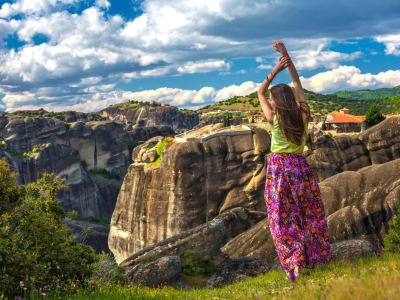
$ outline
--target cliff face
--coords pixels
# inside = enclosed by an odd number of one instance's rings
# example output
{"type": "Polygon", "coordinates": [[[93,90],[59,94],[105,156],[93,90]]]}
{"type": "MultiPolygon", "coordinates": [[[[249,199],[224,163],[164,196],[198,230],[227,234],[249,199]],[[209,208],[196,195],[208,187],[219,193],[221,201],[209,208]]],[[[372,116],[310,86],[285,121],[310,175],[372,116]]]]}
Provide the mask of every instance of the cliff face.
{"type": "MultiPolygon", "coordinates": [[[[320,183],[320,187],[327,217],[330,241],[335,242],[353,239],[364,239],[381,249],[383,245],[383,237],[386,233],[388,228],[388,221],[392,218],[395,211],[395,206],[400,203],[400,159],[385,163],[370,166],[357,171],[346,171],[329,178],[320,183]]],[[[277,256],[268,226],[268,222],[265,218],[256,225],[228,242],[221,250],[231,257],[251,256],[258,257],[271,261],[277,256]]]]}
{"type": "Polygon", "coordinates": [[[344,135],[333,138],[326,136],[320,131],[311,131],[307,143],[309,150],[304,153],[316,177],[321,181],[329,177],[344,171],[354,171],[372,164],[378,164],[387,162],[395,159],[400,158],[400,136],[398,133],[400,129],[400,117],[392,117],[369,129],[355,137],[344,135]]]}
{"type": "Polygon", "coordinates": [[[159,241],[204,223],[225,211],[237,207],[263,210],[265,206],[263,199],[263,181],[265,170],[264,157],[268,150],[270,141],[267,132],[261,129],[256,129],[254,133],[241,135],[215,137],[203,143],[193,142],[177,143],[173,142],[167,146],[162,153],[161,163],[155,168],[147,165],[157,157],[153,155],[155,146],[158,142],[156,138],[151,140],[135,149],[133,156],[134,163],[130,166],[123,182],[111,223],[109,239],[109,247],[119,261],[140,250],[159,241]]]}
{"type": "Polygon", "coordinates": [[[6,144],[1,147],[0,158],[4,157],[18,174],[17,179],[19,184],[31,183],[41,177],[44,172],[53,173],[66,179],[66,184],[70,187],[69,191],[61,191],[58,198],[60,203],[67,211],[74,210],[81,216],[94,216],[102,218],[110,218],[114,208],[117,194],[115,184],[106,184],[99,186],[88,174],[85,169],[104,168],[109,172],[118,175],[122,178],[125,174],[130,161],[128,147],[125,141],[129,140],[129,136],[123,129],[121,125],[108,121],[86,122],[77,122],[70,125],[55,118],[39,117],[24,117],[5,114],[1,116],[0,139],[6,144]]]}
{"type": "MultiPolygon", "coordinates": [[[[265,212],[263,193],[265,182],[265,155],[269,152],[270,138],[267,132],[256,128],[252,134],[215,137],[201,143],[194,142],[172,143],[163,150],[161,163],[155,168],[148,165],[157,158],[155,147],[161,140],[156,138],[136,148],[133,154],[133,163],[129,168],[120,192],[111,223],[109,239],[109,246],[119,262],[144,248],[207,222],[232,209],[240,207],[254,211],[265,212]]],[[[352,191],[358,190],[359,204],[364,210],[362,218],[374,218],[376,211],[370,204],[373,198],[369,198],[370,189],[378,187],[384,189],[376,193],[384,203],[392,203],[386,191],[390,191],[383,182],[387,179],[390,185],[398,181],[393,176],[378,178],[383,181],[370,182],[367,187],[363,185],[364,179],[359,182],[360,186],[348,176],[346,170],[357,170],[366,166],[387,161],[383,168],[398,168],[398,164],[389,164],[394,159],[399,157],[400,140],[398,134],[400,127],[399,118],[391,118],[374,127],[357,137],[340,136],[334,139],[326,137],[315,132],[309,135],[307,158],[316,176],[321,180],[341,172],[348,184],[344,185],[338,184],[332,192],[325,183],[322,189],[325,201],[335,203],[346,200],[331,199],[329,195],[339,193],[339,188],[348,192],[344,197],[352,197],[352,191]]],[[[257,256],[268,259],[274,259],[275,253],[266,220],[263,220],[226,244],[223,249],[229,256],[257,256]]],[[[385,223],[392,209],[392,204],[382,204],[378,210],[386,211],[385,223]]],[[[373,177],[376,171],[361,172],[363,178],[373,177]]],[[[338,233],[331,233],[335,242],[345,238],[338,233]]],[[[363,236],[360,234],[346,236],[350,238],[363,236]]],[[[336,219],[336,223],[344,222],[343,218],[336,219]]],[[[348,223],[346,229],[354,226],[348,223]]],[[[334,211],[342,209],[338,205],[334,211]]],[[[380,234],[374,230],[375,236],[380,234]]],[[[377,246],[377,241],[372,239],[377,246]]]]}
{"type": "Polygon", "coordinates": [[[133,107],[126,107],[122,105],[118,106],[111,106],[99,112],[102,117],[122,123],[131,123],[132,121],[139,126],[160,126],[158,125],[170,126],[173,130],[180,129],[190,129],[197,125],[199,122],[197,113],[193,113],[181,112],[177,107],[163,107],[159,106],[153,107],[149,106],[133,107]]]}

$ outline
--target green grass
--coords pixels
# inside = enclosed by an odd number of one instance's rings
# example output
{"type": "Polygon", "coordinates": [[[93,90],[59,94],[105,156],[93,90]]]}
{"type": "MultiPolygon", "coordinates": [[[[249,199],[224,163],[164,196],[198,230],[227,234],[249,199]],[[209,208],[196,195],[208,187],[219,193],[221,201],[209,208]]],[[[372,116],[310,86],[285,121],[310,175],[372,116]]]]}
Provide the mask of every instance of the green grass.
{"type": "Polygon", "coordinates": [[[112,179],[121,180],[121,176],[117,174],[113,173],[111,173],[105,169],[103,168],[95,168],[88,171],[87,170],[87,175],[88,173],[89,177],[94,178],[99,177],[107,179],[112,179]]]}
{"type": "Polygon", "coordinates": [[[297,299],[305,300],[316,299],[399,299],[400,291],[400,254],[386,254],[380,257],[373,257],[347,261],[337,262],[317,267],[312,270],[305,270],[293,289],[291,289],[291,285],[283,271],[271,271],[264,275],[218,289],[203,289],[187,290],[175,289],[170,287],[150,288],[136,286],[102,285],[91,291],[79,289],[78,293],[67,295],[58,295],[54,294],[52,299],[69,299],[73,300],[94,299],[201,299],[297,299]]]}

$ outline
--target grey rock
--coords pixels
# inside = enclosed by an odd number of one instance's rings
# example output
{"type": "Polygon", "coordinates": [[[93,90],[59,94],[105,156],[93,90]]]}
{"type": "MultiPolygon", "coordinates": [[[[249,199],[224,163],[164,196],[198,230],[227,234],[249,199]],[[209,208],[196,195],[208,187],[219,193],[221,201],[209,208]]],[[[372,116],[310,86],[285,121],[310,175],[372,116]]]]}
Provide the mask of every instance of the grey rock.
{"type": "Polygon", "coordinates": [[[170,282],[176,278],[181,271],[182,267],[181,260],[179,256],[165,256],[167,257],[162,257],[153,262],[145,264],[138,264],[126,269],[126,274],[131,282],[139,285],[152,287],[156,287],[162,284],[166,284],[170,282]]]}
{"type": "Polygon", "coordinates": [[[83,244],[90,246],[95,249],[96,253],[100,253],[103,251],[107,253],[111,253],[109,249],[107,244],[109,228],[101,225],[88,223],[83,221],[73,220],[66,218],[64,222],[72,232],[74,239],[83,244]],[[86,230],[88,234],[83,234],[86,230]]]}
{"type": "Polygon", "coordinates": [[[264,260],[258,258],[248,257],[242,257],[240,258],[232,259],[228,259],[223,262],[218,266],[217,270],[210,278],[207,283],[207,286],[211,288],[217,288],[253,277],[255,277],[267,273],[271,268],[269,264],[264,260]]]}
{"type": "Polygon", "coordinates": [[[379,249],[373,245],[373,244],[366,240],[358,240],[354,239],[352,240],[348,240],[335,243],[332,244],[332,248],[333,260],[337,261],[338,260],[346,260],[355,259],[361,257],[377,255],[380,253],[379,249]]]}

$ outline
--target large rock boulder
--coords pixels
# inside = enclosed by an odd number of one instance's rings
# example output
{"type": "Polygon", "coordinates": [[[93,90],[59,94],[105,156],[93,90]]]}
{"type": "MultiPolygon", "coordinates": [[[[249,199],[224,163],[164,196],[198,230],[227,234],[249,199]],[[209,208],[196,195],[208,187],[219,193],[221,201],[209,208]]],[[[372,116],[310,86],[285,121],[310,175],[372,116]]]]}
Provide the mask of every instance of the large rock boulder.
{"type": "Polygon", "coordinates": [[[139,285],[152,287],[156,287],[162,284],[166,284],[170,283],[177,278],[180,273],[182,269],[182,265],[181,260],[179,256],[168,256],[166,257],[162,257],[152,262],[145,264],[138,264],[127,270],[126,274],[130,281],[134,283],[139,285]]]}
{"type": "Polygon", "coordinates": [[[241,281],[267,273],[271,267],[266,261],[258,258],[248,257],[244,257],[240,258],[232,259],[227,259],[219,265],[217,271],[208,279],[207,286],[211,288],[217,288],[240,281],[241,281]]]}
{"type": "MultiPolygon", "coordinates": [[[[194,228],[190,229],[154,244],[139,251],[132,255],[128,255],[130,251],[122,252],[118,252],[110,248],[113,252],[119,254],[115,256],[117,262],[121,263],[122,267],[129,268],[139,263],[156,257],[176,255],[183,257],[186,250],[195,251],[201,255],[208,255],[212,257],[215,263],[219,263],[225,259],[225,255],[221,253],[220,248],[228,241],[242,232],[252,227],[256,222],[265,217],[265,213],[255,211],[251,211],[241,208],[235,208],[222,214],[210,221],[194,228]]],[[[109,245],[115,245],[113,239],[117,237],[111,234],[113,229],[110,230],[109,245]]]]}
{"type": "MultiPolygon", "coordinates": [[[[383,249],[383,238],[388,229],[388,222],[394,215],[396,204],[400,204],[400,159],[385,163],[370,166],[357,171],[347,171],[329,178],[320,183],[321,191],[328,223],[330,241],[334,243],[354,239],[364,239],[378,249],[383,249]]],[[[275,258],[276,254],[273,242],[269,231],[267,219],[263,219],[256,225],[229,241],[221,250],[230,257],[250,256],[263,258],[270,262],[275,258]]]]}
{"type": "Polygon", "coordinates": [[[308,150],[304,153],[310,166],[318,180],[321,181],[329,177],[344,171],[355,171],[366,166],[387,162],[395,159],[400,158],[400,136],[398,133],[400,129],[400,117],[392,117],[370,128],[364,132],[356,136],[340,135],[333,138],[317,130],[310,130],[307,142],[307,146],[308,150]]]}
{"type": "Polygon", "coordinates": [[[258,128],[248,134],[227,135],[214,137],[204,142],[172,142],[164,148],[161,157],[161,162],[155,166],[150,161],[156,157],[148,155],[161,141],[155,144],[146,143],[136,148],[133,153],[134,163],[130,166],[123,182],[111,223],[109,246],[119,261],[144,248],[172,236],[205,223],[223,212],[236,207],[243,207],[248,209],[265,211],[265,206],[263,198],[263,190],[265,174],[265,155],[269,150],[270,139],[268,133],[264,130],[258,128]]]}

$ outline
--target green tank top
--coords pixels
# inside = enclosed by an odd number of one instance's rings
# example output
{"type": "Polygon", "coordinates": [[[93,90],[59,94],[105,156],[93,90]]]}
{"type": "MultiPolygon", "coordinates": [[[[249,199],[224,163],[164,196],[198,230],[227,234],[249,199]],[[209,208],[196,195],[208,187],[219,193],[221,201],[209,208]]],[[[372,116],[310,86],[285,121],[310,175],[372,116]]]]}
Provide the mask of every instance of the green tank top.
{"type": "Polygon", "coordinates": [[[306,140],[308,129],[307,118],[304,113],[302,114],[305,127],[305,133],[302,144],[297,145],[289,141],[281,130],[279,126],[278,121],[276,115],[274,115],[273,120],[273,128],[271,132],[272,137],[271,140],[271,152],[278,153],[297,153],[301,154],[303,152],[306,140]]]}

